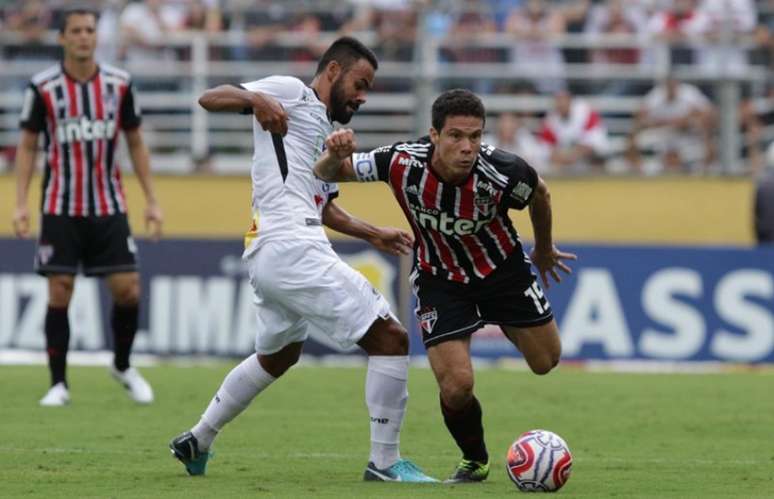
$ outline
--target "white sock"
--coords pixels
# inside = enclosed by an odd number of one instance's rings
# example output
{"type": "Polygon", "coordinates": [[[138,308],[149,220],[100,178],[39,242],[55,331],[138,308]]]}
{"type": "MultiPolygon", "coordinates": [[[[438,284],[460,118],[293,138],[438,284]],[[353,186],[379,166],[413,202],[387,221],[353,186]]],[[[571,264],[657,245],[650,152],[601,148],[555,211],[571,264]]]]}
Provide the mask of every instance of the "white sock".
{"type": "Polygon", "coordinates": [[[199,449],[203,452],[208,450],[217,434],[226,424],[247,408],[253,399],[276,379],[263,369],[259,362],[256,355],[251,355],[230,371],[203,414],[198,424],[193,427],[191,431],[198,441],[199,449]]]}
{"type": "Polygon", "coordinates": [[[409,356],[369,356],[368,367],[366,381],[365,396],[370,418],[371,442],[370,460],[379,469],[385,469],[392,465],[400,459],[399,446],[399,436],[408,398],[407,381],[409,356]]]}

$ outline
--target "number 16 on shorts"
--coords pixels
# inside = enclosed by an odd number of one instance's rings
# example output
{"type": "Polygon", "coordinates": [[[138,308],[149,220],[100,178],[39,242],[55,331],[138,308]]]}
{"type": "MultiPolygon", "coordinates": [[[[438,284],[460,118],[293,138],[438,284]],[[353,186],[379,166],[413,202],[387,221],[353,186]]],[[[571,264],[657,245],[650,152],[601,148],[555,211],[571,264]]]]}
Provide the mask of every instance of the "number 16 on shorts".
{"type": "Polygon", "coordinates": [[[544,314],[549,308],[550,310],[550,305],[545,298],[544,294],[537,281],[538,280],[534,280],[530,286],[524,292],[524,296],[531,298],[539,314],[544,314]]]}

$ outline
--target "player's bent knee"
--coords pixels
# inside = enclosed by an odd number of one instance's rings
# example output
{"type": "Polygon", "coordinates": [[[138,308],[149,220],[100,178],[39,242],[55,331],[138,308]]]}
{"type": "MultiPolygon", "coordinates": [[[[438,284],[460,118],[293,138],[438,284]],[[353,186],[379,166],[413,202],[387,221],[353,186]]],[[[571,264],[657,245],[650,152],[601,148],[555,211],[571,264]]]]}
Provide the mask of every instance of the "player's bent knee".
{"type": "Polygon", "coordinates": [[[140,298],[140,293],[139,288],[135,289],[128,289],[116,294],[114,297],[116,304],[126,307],[134,306],[139,304],[140,298]]]}
{"type": "Polygon", "coordinates": [[[68,306],[74,289],[74,279],[70,276],[53,276],[49,278],[48,291],[49,289],[49,306],[56,308],[64,308],[68,306]]]}
{"type": "Polygon", "coordinates": [[[473,392],[474,384],[473,377],[466,374],[460,375],[452,375],[447,377],[440,383],[441,397],[446,406],[453,409],[462,409],[468,405],[473,396],[473,392]]]}
{"type": "Polygon", "coordinates": [[[300,350],[297,352],[281,352],[277,354],[265,355],[258,355],[259,362],[262,368],[273,377],[278,378],[280,377],[299,361],[300,355],[300,350]]]}
{"type": "Polygon", "coordinates": [[[558,365],[559,361],[559,357],[558,352],[555,356],[553,353],[546,353],[528,363],[534,374],[541,375],[548,374],[552,369],[558,365]]]}
{"type": "Polygon", "coordinates": [[[113,297],[115,303],[121,306],[129,307],[139,304],[141,294],[139,280],[132,280],[126,284],[115,289],[114,288],[113,297]]]}
{"type": "Polygon", "coordinates": [[[464,408],[469,404],[473,397],[472,385],[469,387],[464,386],[450,387],[441,390],[441,397],[445,405],[451,409],[460,410],[464,408]]]}
{"type": "Polygon", "coordinates": [[[364,337],[358,344],[370,355],[393,356],[399,356],[408,355],[409,349],[409,341],[407,332],[403,326],[393,319],[382,320],[378,319],[372,326],[364,337]]]}
{"type": "Polygon", "coordinates": [[[400,356],[409,354],[409,340],[407,331],[397,322],[393,322],[390,327],[391,345],[391,351],[390,355],[396,355],[400,356]]]}

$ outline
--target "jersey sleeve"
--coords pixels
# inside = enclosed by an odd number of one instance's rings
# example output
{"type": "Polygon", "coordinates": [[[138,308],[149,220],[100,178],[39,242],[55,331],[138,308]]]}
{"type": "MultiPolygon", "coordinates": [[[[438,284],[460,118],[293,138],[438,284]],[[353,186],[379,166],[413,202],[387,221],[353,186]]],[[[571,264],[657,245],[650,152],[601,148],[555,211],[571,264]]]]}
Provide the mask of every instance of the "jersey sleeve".
{"type": "Polygon", "coordinates": [[[141,124],[141,112],[135,94],[133,85],[130,83],[127,89],[121,104],[120,117],[121,128],[124,130],[130,130],[139,127],[141,124]]]}
{"type": "Polygon", "coordinates": [[[25,91],[23,99],[23,103],[20,118],[20,127],[31,132],[40,132],[44,130],[46,126],[46,112],[45,103],[40,93],[34,85],[30,84],[25,91]]]}
{"type": "Polygon", "coordinates": [[[383,146],[366,153],[355,153],[352,157],[352,164],[355,175],[359,182],[388,181],[391,162],[394,152],[394,145],[390,146],[383,146]]]}
{"type": "MultiPolygon", "coordinates": [[[[290,107],[300,102],[303,98],[305,85],[301,80],[291,77],[275,77],[277,76],[240,84],[240,86],[246,90],[253,92],[259,92],[267,95],[275,99],[285,108],[290,107]]],[[[249,109],[248,114],[253,113],[249,109]]]]}
{"type": "Polygon", "coordinates": [[[482,153],[495,167],[501,173],[507,176],[508,180],[504,192],[502,203],[502,207],[521,210],[529,205],[536,189],[539,179],[537,171],[521,157],[503,150],[489,147],[491,148],[482,148],[482,153]]]}

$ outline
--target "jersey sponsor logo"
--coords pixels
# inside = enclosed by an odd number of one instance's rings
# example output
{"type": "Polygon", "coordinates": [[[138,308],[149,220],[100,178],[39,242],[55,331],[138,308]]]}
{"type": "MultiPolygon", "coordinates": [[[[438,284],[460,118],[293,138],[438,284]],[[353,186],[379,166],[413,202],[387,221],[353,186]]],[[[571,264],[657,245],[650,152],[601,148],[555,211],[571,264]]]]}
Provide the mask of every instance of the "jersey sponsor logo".
{"type": "Polygon", "coordinates": [[[511,197],[523,203],[525,203],[529,198],[532,192],[532,188],[527,183],[519,181],[511,193],[511,197]]]}
{"type": "Polygon", "coordinates": [[[116,130],[116,124],[115,120],[92,120],[87,117],[83,116],[79,118],[62,120],[57,126],[56,131],[56,138],[58,142],[62,144],[85,141],[99,140],[112,138],[115,134],[116,130]]]}
{"type": "Polygon", "coordinates": [[[421,328],[429,334],[432,333],[433,328],[436,323],[438,318],[438,314],[435,308],[428,307],[424,307],[420,310],[418,319],[421,328]]]}
{"type": "Polygon", "coordinates": [[[370,417],[371,422],[373,422],[379,424],[388,424],[389,422],[389,418],[370,417]]]}
{"type": "Polygon", "coordinates": [[[424,168],[424,164],[420,161],[410,156],[404,155],[399,156],[398,164],[401,166],[424,168]]]}
{"type": "Polygon", "coordinates": [[[490,222],[495,212],[486,213],[487,217],[480,220],[473,220],[453,217],[445,212],[430,208],[426,208],[410,205],[415,219],[420,226],[427,229],[436,231],[448,236],[463,236],[475,234],[490,222]]]}

